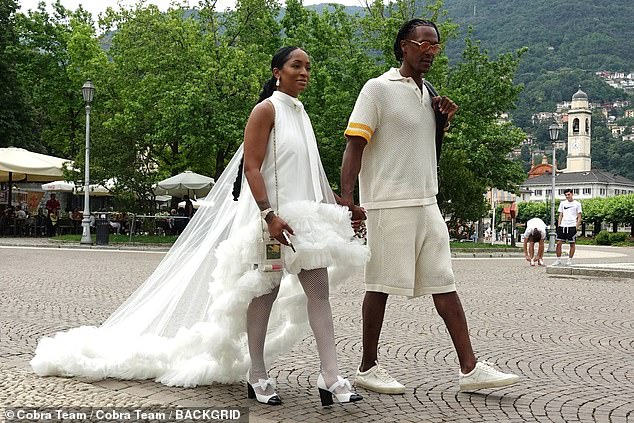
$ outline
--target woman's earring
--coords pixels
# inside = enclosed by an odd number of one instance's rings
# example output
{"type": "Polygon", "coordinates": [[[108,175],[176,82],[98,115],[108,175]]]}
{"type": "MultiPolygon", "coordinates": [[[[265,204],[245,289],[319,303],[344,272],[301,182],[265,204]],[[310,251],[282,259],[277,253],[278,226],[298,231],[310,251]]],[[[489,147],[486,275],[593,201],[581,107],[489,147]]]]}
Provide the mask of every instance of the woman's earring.
{"type": "Polygon", "coordinates": [[[280,85],[280,80],[278,77],[276,80],[276,87],[279,87],[280,85]]]}

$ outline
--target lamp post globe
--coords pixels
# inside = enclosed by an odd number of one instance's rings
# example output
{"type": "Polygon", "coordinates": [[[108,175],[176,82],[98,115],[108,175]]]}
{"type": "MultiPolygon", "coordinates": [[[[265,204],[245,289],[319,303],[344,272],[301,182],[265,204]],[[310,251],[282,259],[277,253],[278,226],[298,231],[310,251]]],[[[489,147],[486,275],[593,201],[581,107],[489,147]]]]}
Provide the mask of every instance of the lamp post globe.
{"type": "Polygon", "coordinates": [[[549,242],[547,252],[551,253],[556,251],[555,240],[556,232],[555,209],[555,199],[556,173],[557,169],[556,164],[556,154],[557,142],[559,137],[560,127],[555,121],[548,127],[549,136],[552,146],[552,165],[551,202],[551,217],[549,229],[549,242]]]}
{"type": "Polygon", "coordinates": [[[90,233],[90,213],[89,196],[90,174],[90,118],[91,104],[94,98],[95,88],[91,81],[87,80],[82,87],[82,93],[86,111],[86,129],[85,152],[85,166],[84,189],[84,206],[82,224],[82,235],[80,244],[92,245],[92,241],[90,233]]]}

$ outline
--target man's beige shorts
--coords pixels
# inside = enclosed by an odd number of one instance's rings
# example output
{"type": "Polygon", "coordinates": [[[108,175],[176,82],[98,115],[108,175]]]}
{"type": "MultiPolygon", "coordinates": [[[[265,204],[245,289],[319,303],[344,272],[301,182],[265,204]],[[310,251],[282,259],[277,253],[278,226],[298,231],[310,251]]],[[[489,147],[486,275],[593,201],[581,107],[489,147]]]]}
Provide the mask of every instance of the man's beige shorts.
{"type": "Polygon", "coordinates": [[[371,251],[371,258],[365,269],[365,277],[366,291],[374,291],[411,297],[452,292],[456,290],[452,268],[448,231],[437,204],[422,206],[368,210],[367,215],[368,244],[371,251]]]}

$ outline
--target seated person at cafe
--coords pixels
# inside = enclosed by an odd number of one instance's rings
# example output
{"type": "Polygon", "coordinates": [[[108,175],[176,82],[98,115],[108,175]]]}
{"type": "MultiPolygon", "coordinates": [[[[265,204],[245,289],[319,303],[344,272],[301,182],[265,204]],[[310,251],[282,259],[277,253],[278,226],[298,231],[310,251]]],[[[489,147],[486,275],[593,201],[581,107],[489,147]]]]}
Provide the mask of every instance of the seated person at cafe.
{"type": "Polygon", "coordinates": [[[23,210],[21,206],[17,206],[15,213],[15,216],[20,219],[26,219],[27,217],[27,213],[23,210]]]}
{"type": "Polygon", "coordinates": [[[188,221],[188,219],[186,219],[185,210],[183,207],[179,207],[177,212],[177,216],[174,220],[173,229],[174,235],[179,235],[184,230],[187,225],[188,221]]]}
{"type": "Polygon", "coordinates": [[[76,233],[81,233],[81,223],[83,219],[83,213],[77,208],[73,208],[72,213],[71,212],[70,217],[73,227],[73,231],[76,233]]]}

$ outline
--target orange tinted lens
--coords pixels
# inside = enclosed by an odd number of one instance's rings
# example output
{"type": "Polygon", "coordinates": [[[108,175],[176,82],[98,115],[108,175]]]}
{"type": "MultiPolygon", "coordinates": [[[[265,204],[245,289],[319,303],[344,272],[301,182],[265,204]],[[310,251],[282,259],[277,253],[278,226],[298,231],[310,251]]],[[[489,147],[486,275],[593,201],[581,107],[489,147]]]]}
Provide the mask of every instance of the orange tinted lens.
{"type": "Polygon", "coordinates": [[[439,44],[428,44],[428,48],[425,50],[429,50],[431,53],[436,54],[441,50],[441,45],[439,44]]]}

